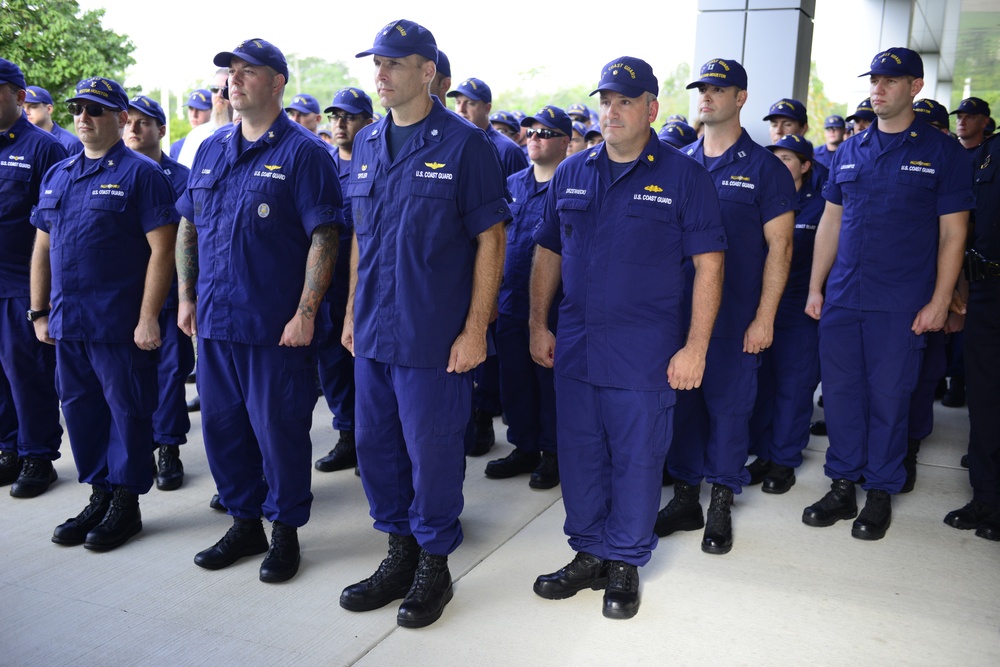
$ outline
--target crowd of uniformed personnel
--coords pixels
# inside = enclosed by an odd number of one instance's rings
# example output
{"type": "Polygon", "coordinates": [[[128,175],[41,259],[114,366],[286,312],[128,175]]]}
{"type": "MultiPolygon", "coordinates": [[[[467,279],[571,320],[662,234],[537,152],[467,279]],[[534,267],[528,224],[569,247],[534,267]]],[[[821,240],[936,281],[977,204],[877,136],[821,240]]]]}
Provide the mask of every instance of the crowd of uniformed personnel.
{"type": "Polygon", "coordinates": [[[924,68],[919,55],[901,46],[877,53],[868,72],[870,95],[851,116],[824,118],[824,145],[811,145],[805,105],[789,97],[770,105],[770,144],[756,144],[740,124],[750,78],[737,60],[710,59],[689,86],[697,95],[694,123],[673,114],[659,128],[658,82],[649,63],[626,55],[610,61],[597,76],[596,107],[546,105],[533,114],[495,109],[490,85],[472,76],[452,87],[451,64],[426,27],[404,19],[386,25],[357,57],[372,58],[381,116],[364,90],[344,87],[326,108],[304,91],[283,102],[290,75],[282,52],[261,38],[217,54],[211,85],[191,92],[186,103],[192,132],[163,152],[166,116],[157,102],[102,76],[81,80],[67,102],[76,135],[51,122],[55,101],[14,63],[0,59],[0,481],[19,499],[41,495],[55,480],[64,420],[80,482],[91,487],[87,506],[54,530],[53,542],[101,551],[117,548],[141,531],[140,495],[181,488],[189,410],[200,410],[207,457],[218,491],[210,505],[234,517],[227,534],[194,557],[196,565],[213,570],[262,553],[261,581],[287,582],[299,568],[298,529],[309,520],[312,413],[319,383],[341,437],[313,467],[322,472],[352,470],[360,476],[375,528],[388,534],[388,553],[371,576],[343,589],[341,607],[364,612],[401,599],[397,620],[405,628],[436,622],[453,593],[447,557],[460,545],[466,457],[488,454],[501,413],[514,451],[484,466],[491,480],[528,475],[531,489],[562,488],[572,562],[535,580],[534,593],[551,600],[603,589],[603,615],[630,619],[640,608],[639,573],[661,537],[704,528],[703,552],[724,555],[734,547],[733,498],[749,485],[777,495],[790,490],[811,432],[830,435],[824,468],[832,489],[802,512],[803,523],[821,528],[849,518],[856,539],[881,540],[891,523],[891,496],[914,489],[919,444],[931,433],[934,394],[946,374],[968,391],[970,503],[944,517],[948,525],[1000,542],[1000,187],[989,104],[970,96],[953,111],[921,95],[924,68]],[[809,424],[821,377],[826,421],[809,424]],[[198,398],[185,405],[185,382],[194,370],[196,345],[198,398]],[[661,508],[661,488],[673,484],[673,497],[661,508]],[[709,485],[707,514],[701,505],[702,483],[709,485]],[[855,486],[867,493],[860,513],[855,486]]]}

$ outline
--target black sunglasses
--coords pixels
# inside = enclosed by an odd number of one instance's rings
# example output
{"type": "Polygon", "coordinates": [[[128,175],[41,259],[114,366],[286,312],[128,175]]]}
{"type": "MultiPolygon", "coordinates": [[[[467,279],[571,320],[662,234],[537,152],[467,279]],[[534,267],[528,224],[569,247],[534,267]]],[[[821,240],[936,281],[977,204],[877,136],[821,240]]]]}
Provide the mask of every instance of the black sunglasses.
{"type": "Polygon", "coordinates": [[[566,137],[567,135],[546,129],[526,129],[526,135],[528,138],[535,137],[545,140],[561,137],[566,137]]]}
{"type": "Polygon", "coordinates": [[[219,94],[223,91],[225,87],[223,86],[211,86],[209,89],[211,93],[215,94],[219,94]]]}
{"type": "Polygon", "coordinates": [[[74,102],[70,102],[68,105],[69,112],[74,116],[79,116],[85,111],[90,117],[97,117],[101,116],[106,112],[114,112],[115,110],[96,103],[81,104],[74,102]]]}

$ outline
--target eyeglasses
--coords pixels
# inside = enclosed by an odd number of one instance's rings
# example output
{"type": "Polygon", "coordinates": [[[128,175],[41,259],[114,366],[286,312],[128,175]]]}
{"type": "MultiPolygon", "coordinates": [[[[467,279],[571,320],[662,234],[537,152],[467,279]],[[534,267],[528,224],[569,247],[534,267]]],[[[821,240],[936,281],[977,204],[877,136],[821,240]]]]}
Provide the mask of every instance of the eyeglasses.
{"type": "Polygon", "coordinates": [[[334,124],[341,122],[352,123],[359,120],[363,117],[359,114],[341,113],[328,114],[328,119],[334,124]]]}
{"type": "Polygon", "coordinates": [[[225,87],[223,86],[211,86],[209,89],[212,94],[218,94],[222,93],[225,87]]]}
{"type": "Polygon", "coordinates": [[[101,116],[106,112],[114,112],[115,110],[96,103],[82,104],[71,102],[68,105],[69,112],[74,116],[79,116],[85,111],[90,117],[97,117],[101,116]]]}
{"type": "Polygon", "coordinates": [[[527,138],[537,137],[538,139],[545,140],[561,137],[566,137],[567,135],[546,129],[527,129],[526,134],[527,138]]]}

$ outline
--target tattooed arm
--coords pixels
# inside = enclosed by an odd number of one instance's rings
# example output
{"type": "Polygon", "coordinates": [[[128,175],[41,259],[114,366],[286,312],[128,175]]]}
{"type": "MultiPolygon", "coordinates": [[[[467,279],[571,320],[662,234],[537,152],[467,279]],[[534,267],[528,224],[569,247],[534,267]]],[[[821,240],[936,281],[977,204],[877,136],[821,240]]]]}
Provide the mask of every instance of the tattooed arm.
{"type": "Polygon", "coordinates": [[[299,305],[294,316],[285,326],[279,345],[288,346],[304,346],[311,344],[315,326],[315,318],[324,295],[331,282],[339,244],[339,227],[332,225],[322,225],[314,230],[306,264],[305,281],[299,305]]]}
{"type": "Polygon", "coordinates": [[[197,299],[196,286],[199,273],[197,235],[197,230],[192,222],[182,217],[177,232],[175,253],[179,292],[178,327],[188,336],[197,335],[196,312],[197,299]]]}

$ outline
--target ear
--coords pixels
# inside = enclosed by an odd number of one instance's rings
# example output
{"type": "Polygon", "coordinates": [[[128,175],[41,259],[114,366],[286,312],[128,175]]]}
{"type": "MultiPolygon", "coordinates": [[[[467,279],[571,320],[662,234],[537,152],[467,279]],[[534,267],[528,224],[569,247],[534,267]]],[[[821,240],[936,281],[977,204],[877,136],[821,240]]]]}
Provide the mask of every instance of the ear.
{"type": "Polygon", "coordinates": [[[659,107],[659,100],[654,100],[650,102],[649,108],[648,121],[651,125],[655,121],[658,115],[659,107]]]}
{"type": "Polygon", "coordinates": [[[428,59],[423,64],[422,72],[424,81],[429,85],[433,80],[436,74],[436,63],[428,59]]]}
{"type": "Polygon", "coordinates": [[[164,137],[166,133],[166,125],[159,125],[158,128],[158,134],[160,139],[164,138],[164,137]]]}
{"type": "Polygon", "coordinates": [[[745,104],[748,98],[748,90],[742,89],[737,92],[736,100],[738,108],[742,108],[745,104]]]}
{"type": "Polygon", "coordinates": [[[128,112],[124,110],[118,112],[119,129],[124,129],[128,121],[128,112]]]}
{"type": "Polygon", "coordinates": [[[916,97],[923,88],[925,81],[921,78],[916,78],[911,85],[911,97],[916,97]]]}

